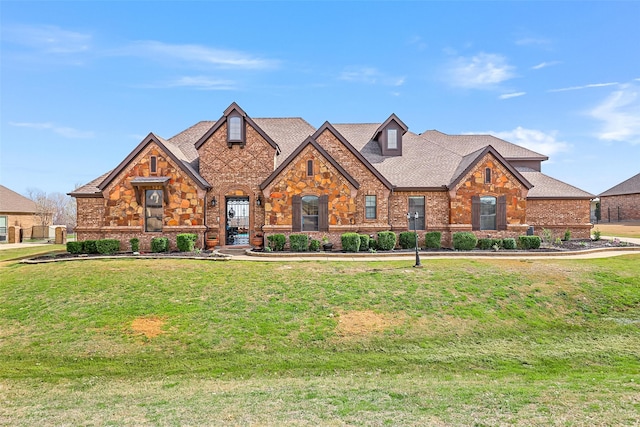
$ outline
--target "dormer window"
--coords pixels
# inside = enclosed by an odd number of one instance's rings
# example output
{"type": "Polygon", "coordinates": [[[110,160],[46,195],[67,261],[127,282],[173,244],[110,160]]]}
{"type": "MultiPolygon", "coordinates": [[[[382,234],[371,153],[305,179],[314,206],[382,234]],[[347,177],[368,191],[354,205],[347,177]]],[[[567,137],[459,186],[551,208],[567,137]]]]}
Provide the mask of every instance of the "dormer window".
{"type": "Polygon", "coordinates": [[[398,148],[398,136],[397,129],[388,129],[387,132],[387,149],[390,150],[397,150],[398,148]]]}
{"type": "Polygon", "coordinates": [[[231,116],[228,120],[228,142],[243,142],[242,121],[242,117],[238,116],[231,116]]]}

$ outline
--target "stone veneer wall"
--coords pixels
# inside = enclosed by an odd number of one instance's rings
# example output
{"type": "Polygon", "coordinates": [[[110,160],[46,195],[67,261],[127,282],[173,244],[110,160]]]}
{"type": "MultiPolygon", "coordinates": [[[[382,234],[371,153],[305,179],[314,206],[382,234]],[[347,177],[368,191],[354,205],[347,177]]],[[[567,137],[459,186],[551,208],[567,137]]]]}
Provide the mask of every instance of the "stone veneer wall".
{"type": "Polygon", "coordinates": [[[507,226],[526,225],[527,209],[526,195],[528,191],[502,164],[498,162],[492,154],[487,154],[472,171],[468,173],[452,191],[451,200],[451,224],[472,226],[472,196],[506,196],[507,208],[507,226]],[[491,183],[485,183],[485,168],[491,168],[491,183]]]}
{"type": "Polygon", "coordinates": [[[242,149],[239,145],[227,146],[227,126],[225,122],[198,150],[200,161],[200,175],[212,185],[207,195],[206,223],[210,234],[217,233],[222,242],[226,225],[225,196],[249,196],[250,216],[249,233],[252,238],[256,232],[261,232],[265,222],[264,211],[264,199],[261,207],[256,204],[257,197],[262,195],[259,185],[273,172],[274,162],[276,151],[250,124],[246,122],[246,144],[242,149]],[[217,201],[216,207],[211,206],[210,202],[214,196],[217,201]]]}
{"type": "Polygon", "coordinates": [[[633,194],[610,196],[604,196],[600,197],[601,215],[601,222],[634,221],[640,221],[640,193],[633,194]]]}
{"type": "Polygon", "coordinates": [[[194,233],[199,235],[200,241],[204,242],[204,199],[205,191],[200,189],[155,143],[151,143],[132,160],[129,167],[125,168],[103,192],[105,198],[78,198],[78,223],[76,229],[79,240],[112,238],[121,240],[121,250],[128,250],[130,238],[136,237],[140,239],[142,250],[150,250],[150,242],[153,237],[168,237],[172,249],[176,248],[176,235],[182,233],[194,233]],[[166,191],[169,203],[164,202],[163,231],[158,233],[148,233],[144,231],[144,193],[145,189],[160,189],[166,191]],[[135,189],[131,182],[135,177],[151,177],[149,176],[170,177],[168,186],[152,186],[135,189]],[[150,174],[150,156],[157,156],[157,174],[150,174]],[[139,200],[136,196],[136,191],[140,191],[139,200]]]}
{"type": "Polygon", "coordinates": [[[567,229],[571,230],[572,238],[589,238],[592,225],[590,222],[590,199],[529,199],[527,202],[527,220],[530,226],[534,226],[535,234],[541,235],[543,229],[547,229],[553,232],[554,237],[562,237],[567,229]]]}

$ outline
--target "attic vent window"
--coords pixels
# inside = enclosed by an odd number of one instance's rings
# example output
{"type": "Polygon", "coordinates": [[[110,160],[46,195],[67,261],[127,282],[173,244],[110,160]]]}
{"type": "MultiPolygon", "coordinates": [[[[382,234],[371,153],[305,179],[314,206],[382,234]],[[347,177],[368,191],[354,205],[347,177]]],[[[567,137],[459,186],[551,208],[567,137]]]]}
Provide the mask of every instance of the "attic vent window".
{"type": "Polygon", "coordinates": [[[155,156],[151,156],[150,159],[150,173],[154,174],[157,173],[157,157],[155,156]]]}
{"type": "Polygon", "coordinates": [[[312,176],[314,175],[313,170],[313,160],[308,160],[307,163],[307,176],[312,176]]]}
{"type": "Polygon", "coordinates": [[[490,168],[486,168],[485,171],[485,182],[486,184],[490,184],[492,182],[491,177],[491,170],[490,168]]]}
{"type": "Polygon", "coordinates": [[[387,149],[391,150],[395,150],[398,149],[397,129],[388,129],[387,132],[387,149]]]}

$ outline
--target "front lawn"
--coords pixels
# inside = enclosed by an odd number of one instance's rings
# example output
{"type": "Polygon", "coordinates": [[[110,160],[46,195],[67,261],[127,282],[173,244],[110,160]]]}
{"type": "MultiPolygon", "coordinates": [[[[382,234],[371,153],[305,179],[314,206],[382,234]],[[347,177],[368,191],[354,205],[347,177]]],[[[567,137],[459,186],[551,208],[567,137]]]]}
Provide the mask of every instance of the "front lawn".
{"type": "Polygon", "coordinates": [[[284,424],[315,425],[634,425],[640,408],[638,376],[640,372],[640,254],[599,260],[426,260],[422,269],[411,268],[412,260],[387,262],[239,262],[215,263],[187,260],[119,259],[31,265],[5,263],[0,269],[0,425],[68,424],[73,425],[280,425],[284,424]]]}

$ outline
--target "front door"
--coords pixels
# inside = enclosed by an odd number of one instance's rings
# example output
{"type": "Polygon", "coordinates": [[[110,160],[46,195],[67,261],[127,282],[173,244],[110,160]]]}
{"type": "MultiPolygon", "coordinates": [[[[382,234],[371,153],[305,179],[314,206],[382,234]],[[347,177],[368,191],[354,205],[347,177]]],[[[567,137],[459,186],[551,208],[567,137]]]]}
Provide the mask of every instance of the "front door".
{"type": "Polygon", "coordinates": [[[226,197],[226,245],[249,245],[249,197],[226,197]]]}

